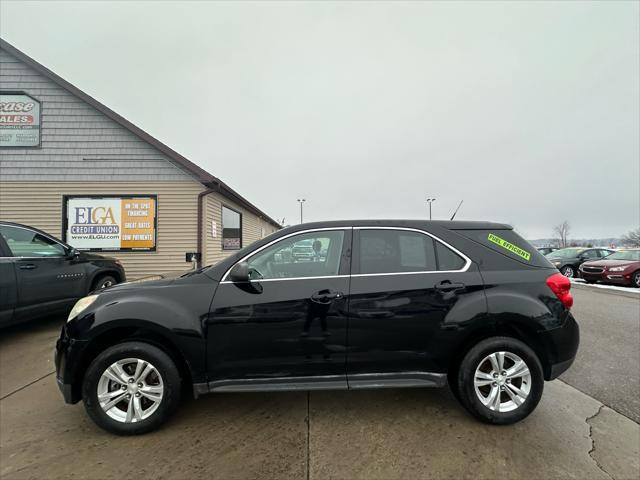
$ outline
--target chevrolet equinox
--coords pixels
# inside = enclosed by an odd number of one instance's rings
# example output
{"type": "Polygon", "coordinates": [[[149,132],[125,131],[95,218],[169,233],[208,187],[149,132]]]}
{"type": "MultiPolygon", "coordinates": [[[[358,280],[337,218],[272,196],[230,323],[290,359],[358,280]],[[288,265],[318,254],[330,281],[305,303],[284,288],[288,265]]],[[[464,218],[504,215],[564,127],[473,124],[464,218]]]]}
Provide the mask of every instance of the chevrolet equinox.
{"type": "Polygon", "coordinates": [[[87,413],[100,427],[117,434],[137,434],[151,431],[163,423],[179,405],[181,395],[226,392],[433,387],[449,386],[466,410],[481,421],[497,424],[512,424],[532,413],[541,398],[545,381],[554,379],[572,364],[579,344],[579,328],[571,313],[570,283],[548,260],[507,225],[486,222],[404,221],[322,221],[286,228],[252,244],[217,264],[177,276],[116,285],[79,300],[71,311],[56,346],[57,381],[67,404],[83,400],[87,413]],[[299,257],[296,246],[314,244],[323,255],[299,257]]]}

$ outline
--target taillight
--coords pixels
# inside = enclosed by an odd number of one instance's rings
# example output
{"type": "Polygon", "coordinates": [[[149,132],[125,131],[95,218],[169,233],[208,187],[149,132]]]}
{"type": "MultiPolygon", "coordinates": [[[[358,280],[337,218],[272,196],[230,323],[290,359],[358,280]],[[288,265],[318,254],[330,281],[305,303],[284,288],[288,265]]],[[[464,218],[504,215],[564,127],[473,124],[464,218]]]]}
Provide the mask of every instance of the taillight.
{"type": "Polygon", "coordinates": [[[547,278],[546,283],[548,286],[554,293],[567,309],[570,309],[573,304],[573,299],[570,292],[571,284],[570,279],[560,273],[556,273],[547,278]]]}

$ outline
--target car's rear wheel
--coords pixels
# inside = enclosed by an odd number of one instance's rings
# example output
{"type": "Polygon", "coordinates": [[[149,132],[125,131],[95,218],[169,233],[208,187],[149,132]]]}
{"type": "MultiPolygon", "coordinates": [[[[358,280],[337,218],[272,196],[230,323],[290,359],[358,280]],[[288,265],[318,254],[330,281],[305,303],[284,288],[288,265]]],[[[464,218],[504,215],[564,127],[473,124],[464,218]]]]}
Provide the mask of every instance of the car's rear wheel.
{"type": "Polygon", "coordinates": [[[636,271],[632,276],[632,285],[637,288],[640,288],[640,270],[638,271],[636,271]]]}
{"type": "Polygon", "coordinates": [[[521,341],[508,337],[492,337],[477,344],[466,354],[458,370],[457,376],[459,399],[464,407],[474,416],[483,422],[495,424],[511,424],[519,421],[528,416],[536,407],[541,397],[544,386],[544,380],[541,364],[534,351],[521,341]]]}
{"type": "Polygon", "coordinates": [[[576,271],[572,266],[568,265],[563,267],[562,266],[561,273],[566,277],[571,278],[575,278],[576,276],[576,271]]]}
{"type": "Polygon", "coordinates": [[[128,435],[146,433],[160,426],[177,407],[180,400],[181,386],[179,373],[174,363],[168,355],[157,347],[141,342],[126,342],[109,348],[96,357],[87,370],[83,383],[83,400],[88,414],[97,425],[113,434],[128,435]]]}
{"type": "Polygon", "coordinates": [[[97,278],[94,282],[92,290],[100,290],[109,287],[118,283],[115,277],[108,275],[104,275],[97,278]]]}

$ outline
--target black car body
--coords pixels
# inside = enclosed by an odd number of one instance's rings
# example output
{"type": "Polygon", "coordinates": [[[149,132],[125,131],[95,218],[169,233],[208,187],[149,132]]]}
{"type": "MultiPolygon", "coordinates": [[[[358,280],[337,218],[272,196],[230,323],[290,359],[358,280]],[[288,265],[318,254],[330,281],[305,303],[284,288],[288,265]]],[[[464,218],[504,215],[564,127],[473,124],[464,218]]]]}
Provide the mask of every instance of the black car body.
{"type": "MultiPolygon", "coordinates": [[[[163,402],[171,404],[177,395],[172,377],[190,385],[195,396],[210,392],[380,388],[384,387],[443,386],[448,382],[466,407],[479,418],[495,423],[510,423],[526,416],[537,404],[544,380],[554,379],[571,365],[578,347],[579,329],[571,313],[570,283],[547,260],[506,225],[483,222],[345,221],[307,224],[287,228],[253,244],[217,264],[174,278],[111,287],[72,311],[57,343],[56,363],[58,383],[68,404],[83,399],[91,417],[102,427],[117,433],[142,433],[158,426],[161,420],[144,417],[146,390],[164,391],[163,402]],[[531,378],[517,380],[522,391],[532,392],[526,406],[517,410],[517,396],[512,402],[513,412],[473,403],[473,387],[488,395],[483,400],[509,403],[507,370],[516,371],[519,357],[531,378]],[[321,240],[327,249],[324,262],[285,260],[293,242],[306,239],[321,240]],[[489,378],[469,387],[468,370],[478,358],[501,361],[499,370],[476,371],[477,375],[489,378]],[[158,362],[149,384],[139,380],[139,370],[150,370],[152,362],[158,362]],[[106,400],[123,396],[116,408],[106,400]],[[502,392],[487,400],[499,384],[502,392]],[[140,359],[127,366],[132,357],[140,359]]],[[[166,416],[171,407],[157,415],[166,416]]]]}
{"type": "Polygon", "coordinates": [[[549,261],[564,275],[570,278],[576,278],[579,274],[579,266],[586,261],[604,258],[614,252],[614,250],[603,248],[593,248],[569,247],[554,251],[546,256],[549,261]]]}
{"type": "Polygon", "coordinates": [[[0,222],[0,327],[46,316],[67,313],[78,299],[95,289],[125,281],[125,271],[121,264],[115,259],[78,251],[43,231],[24,225],[8,222],[0,222]]]}

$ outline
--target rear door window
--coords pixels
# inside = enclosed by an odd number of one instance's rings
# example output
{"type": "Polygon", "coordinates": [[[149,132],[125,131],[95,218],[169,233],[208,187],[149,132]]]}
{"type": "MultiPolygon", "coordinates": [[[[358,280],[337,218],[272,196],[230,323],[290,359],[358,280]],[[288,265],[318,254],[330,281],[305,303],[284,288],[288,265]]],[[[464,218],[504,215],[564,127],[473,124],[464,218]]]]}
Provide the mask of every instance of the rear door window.
{"type": "Polygon", "coordinates": [[[438,270],[448,271],[455,270],[459,270],[463,268],[466,263],[464,259],[450,249],[439,242],[436,242],[436,247],[438,263],[438,270]]]}
{"type": "Polygon", "coordinates": [[[428,271],[435,271],[437,268],[433,241],[431,237],[416,232],[399,230],[388,230],[364,229],[360,231],[359,256],[360,273],[365,274],[400,273],[428,271]]]}
{"type": "Polygon", "coordinates": [[[359,245],[357,259],[358,273],[365,274],[380,274],[409,273],[460,270],[465,266],[466,260],[438,241],[428,235],[413,231],[388,229],[361,229],[359,233],[359,245]]]}

